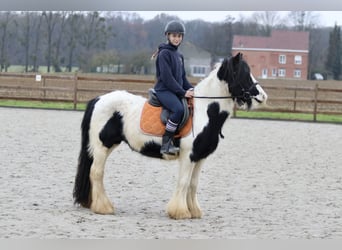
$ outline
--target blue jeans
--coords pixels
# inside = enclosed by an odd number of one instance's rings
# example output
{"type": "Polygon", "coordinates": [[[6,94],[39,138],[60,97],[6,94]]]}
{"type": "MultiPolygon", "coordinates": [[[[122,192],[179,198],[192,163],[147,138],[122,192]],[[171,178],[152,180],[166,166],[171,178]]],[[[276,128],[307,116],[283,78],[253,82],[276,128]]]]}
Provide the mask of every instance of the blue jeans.
{"type": "Polygon", "coordinates": [[[183,105],[179,97],[173,93],[169,91],[157,91],[156,94],[163,107],[167,108],[171,113],[171,114],[169,118],[173,123],[178,124],[180,123],[184,113],[184,110],[183,105]]]}

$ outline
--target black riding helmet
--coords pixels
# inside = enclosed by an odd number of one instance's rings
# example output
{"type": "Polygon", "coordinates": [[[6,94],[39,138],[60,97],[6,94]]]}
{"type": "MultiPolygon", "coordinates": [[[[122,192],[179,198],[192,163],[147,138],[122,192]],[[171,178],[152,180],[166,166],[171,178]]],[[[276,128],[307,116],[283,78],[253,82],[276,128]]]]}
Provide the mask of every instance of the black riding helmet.
{"type": "Polygon", "coordinates": [[[174,20],[169,22],[168,22],[165,27],[164,34],[167,35],[169,33],[179,33],[183,35],[184,37],[185,33],[185,27],[181,22],[174,20]]]}

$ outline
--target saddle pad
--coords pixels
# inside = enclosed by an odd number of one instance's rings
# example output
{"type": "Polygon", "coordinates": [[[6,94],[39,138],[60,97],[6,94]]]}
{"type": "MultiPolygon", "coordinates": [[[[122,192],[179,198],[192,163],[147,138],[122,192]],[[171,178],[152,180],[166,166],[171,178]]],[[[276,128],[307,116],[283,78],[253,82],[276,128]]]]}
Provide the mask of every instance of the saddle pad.
{"type": "MultiPolygon", "coordinates": [[[[156,107],[151,105],[146,101],[143,108],[140,121],[140,127],[143,133],[156,136],[162,136],[165,132],[165,126],[162,122],[160,116],[162,111],[162,107],[156,107]]],[[[192,116],[190,116],[188,120],[182,129],[175,135],[176,139],[178,137],[183,137],[189,134],[191,130],[192,126],[192,116]]]]}

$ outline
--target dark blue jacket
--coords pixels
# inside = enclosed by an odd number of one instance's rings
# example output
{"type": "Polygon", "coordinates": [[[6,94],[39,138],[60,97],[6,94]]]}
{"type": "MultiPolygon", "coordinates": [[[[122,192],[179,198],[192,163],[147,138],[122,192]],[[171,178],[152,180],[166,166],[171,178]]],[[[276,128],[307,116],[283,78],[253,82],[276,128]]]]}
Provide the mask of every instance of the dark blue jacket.
{"type": "Polygon", "coordinates": [[[157,82],[154,88],[157,91],[163,91],[168,90],[174,93],[180,97],[184,97],[187,90],[194,87],[189,83],[186,77],[184,65],[184,59],[182,55],[177,51],[178,47],[174,46],[170,44],[160,44],[158,50],[159,48],[158,56],[156,62],[156,72],[157,82]]]}

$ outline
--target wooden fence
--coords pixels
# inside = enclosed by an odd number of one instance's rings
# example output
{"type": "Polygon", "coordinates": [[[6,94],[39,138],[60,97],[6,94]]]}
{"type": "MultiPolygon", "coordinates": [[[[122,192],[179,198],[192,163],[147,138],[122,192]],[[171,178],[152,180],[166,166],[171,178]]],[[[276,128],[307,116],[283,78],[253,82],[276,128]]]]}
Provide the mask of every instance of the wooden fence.
{"type": "MultiPolygon", "coordinates": [[[[96,76],[72,74],[70,75],[50,75],[20,74],[0,73],[0,99],[15,100],[62,102],[73,103],[73,107],[76,111],[78,103],[84,103],[96,96],[118,89],[127,90],[135,94],[146,96],[148,88],[152,87],[154,83],[153,78],[139,76],[135,77],[131,76],[120,78],[116,76],[100,75],[96,76]]],[[[298,87],[262,85],[269,96],[268,102],[268,106],[256,111],[299,113],[313,114],[313,120],[316,121],[318,114],[325,114],[342,115],[342,89],[332,88],[322,88],[317,84],[313,87],[298,87]]],[[[233,115],[236,116],[236,111],[233,115]]]]}
{"type": "Polygon", "coordinates": [[[293,87],[285,86],[273,86],[263,85],[263,87],[269,95],[268,102],[269,103],[268,107],[259,109],[256,111],[298,113],[313,114],[313,121],[317,121],[317,114],[342,115],[342,89],[334,88],[319,87],[319,85],[315,83],[314,87],[301,87],[297,86],[293,87]]]}

